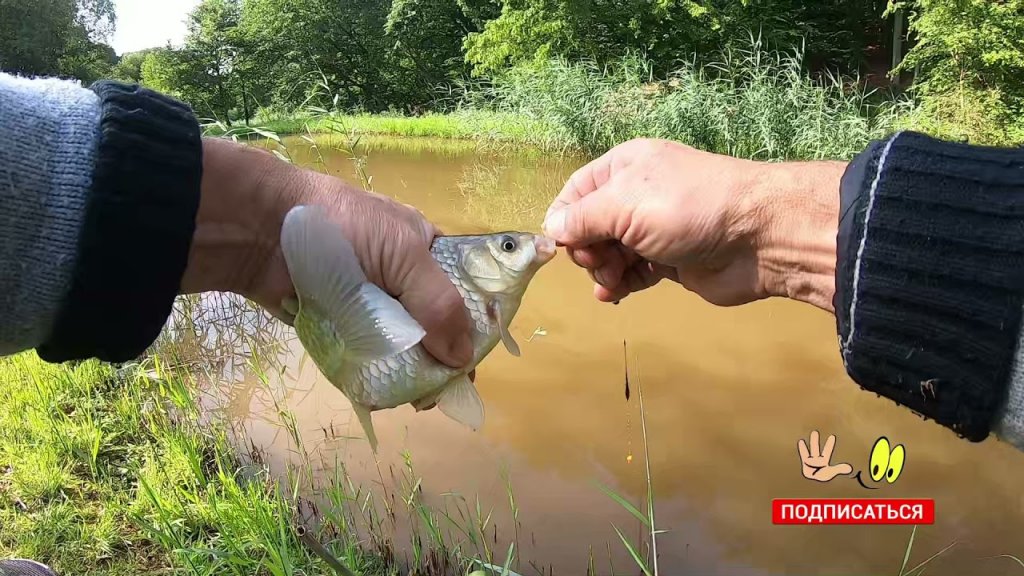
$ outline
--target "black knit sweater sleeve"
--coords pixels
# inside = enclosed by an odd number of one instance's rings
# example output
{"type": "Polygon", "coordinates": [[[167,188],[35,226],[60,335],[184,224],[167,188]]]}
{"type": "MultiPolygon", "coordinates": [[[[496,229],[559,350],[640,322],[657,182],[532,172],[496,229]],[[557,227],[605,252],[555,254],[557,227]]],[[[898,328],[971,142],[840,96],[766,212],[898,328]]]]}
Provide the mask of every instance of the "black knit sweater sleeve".
{"type": "Polygon", "coordinates": [[[91,86],[101,102],[98,150],[70,291],[61,308],[49,339],[36,349],[42,359],[53,362],[93,357],[117,363],[138,357],[156,339],[170,313],[187,261],[199,203],[202,168],[202,143],[197,119],[186,105],[139,86],[104,81],[91,86]]]}
{"type": "Polygon", "coordinates": [[[850,163],[841,183],[841,210],[838,239],[835,307],[842,357],[849,375],[862,387],[905,406],[975,442],[987,438],[1007,394],[1024,303],[1024,151],[944,142],[917,133],[903,132],[873,144],[850,163]]]}

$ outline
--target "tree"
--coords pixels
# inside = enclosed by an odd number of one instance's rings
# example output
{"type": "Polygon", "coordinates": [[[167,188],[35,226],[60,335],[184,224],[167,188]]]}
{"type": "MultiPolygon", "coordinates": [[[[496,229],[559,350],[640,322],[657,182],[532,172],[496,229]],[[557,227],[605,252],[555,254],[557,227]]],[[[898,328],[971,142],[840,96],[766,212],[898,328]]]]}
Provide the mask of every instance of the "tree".
{"type": "Polygon", "coordinates": [[[93,42],[87,37],[84,29],[76,26],[71,29],[67,38],[64,52],[58,60],[58,71],[61,76],[80,80],[85,84],[90,84],[105,77],[109,76],[111,69],[117,61],[117,57],[113,48],[106,44],[93,42]]]}
{"type": "Polygon", "coordinates": [[[53,75],[59,73],[59,61],[66,48],[65,37],[75,23],[75,3],[71,0],[36,0],[30,3],[19,0],[0,0],[0,70],[29,75],[53,75]]]}
{"type": "Polygon", "coordinates": [[[746,44],[751,35],[759,35],[769,48],[788,50],[802,45],[811,59],[823,65],[831,63],[849,67],[858,65],[868,43],[877,41],[879,24],[885,9],[884,0],[714,0],[701,1],[689,0],[503,0],[500,16],[487,22],[482,32],[470,34],[466,42],[466,55],[476,74],[493,75],[519,63],[546,59],[555,56],[571,59],[587,58],[604,63],[630,52],[643,52],[662,71],[674,66],[678,60],[714,53],[731,44],[746,44]]]}
{"type": "Polygon", "coordinates": [[[917,44],[908,52],[901,69],[920,68],[921,75],[918,86],[925,91],[945,91],[964,84],[979,89],[1002,89],[1010,98],[1018,100],[1024,97],[1024,0],[917,0],[892,2],[892,9],[904,10],[909,16],[909,29],[917,38],[917,44]]]}
{"type": "MultiPolygon", "coordinates": [[[[443,81],[455,80],[464,75],[469,71],[462,52],[462,44],[467,35],[482,30],[483,23],[481,17],[489,8],[493,9],[497,6],[490,2],[453,2],[449,0],[393,0],[385,25],[385,31],[395,53],[398,67],[409,69],[420,79],[415,87],[428,88],[443,81]]],[[[421,103],[431,98],[432,94],[419,90],[405,96],[408,100],[421,103]]]]}
{"type": "Polygon", "coordinates": [[[1000,144],[1018,141],[1024,134],[1024,36],[1024,0],[902,0],[891,2],[890,8],[908,14],[908,29],[915,43],[894,73],[915,70],[913,90],[921,99],[928,113],[937,124],[931,129],[945,136],[965,138],[971,133],[990,143],[1000,144]]]}
{"type": "Polygon", "coordinates": [[[385,37],[385,27],[391,4],[390,0],[349,0],[345,2],[329,0],[246,0],[243,7],[242,26],[251,45],[263,47],[254,56],[253,68],[273,69],[276,80],[273,90],[274,101],[283,106],[293,106],[305,102],[322,106],[360,107],[372,111],[386,110],[393,105],[407,103],[411,95],[429,92],[429,81],[417,66],[418,60],[400,45],[396,50],[393,37],[385,37]]]}
{"type": "Polygon", "coordinates": [[[126,53],[122,55],[112,67],[109,74],[109,78],[131,83],[142,83],[142,69],[143,63],[148,54],[160,49],[145,49],[139,51],[126,53]]]}
{"type": "Polygon", "coordinates": [[[34,0],[27,2],[20,0],[0,0],[0,70],[25,75],[58,75],[90,82],[104,76],[117,58],[104,42],[113,31],[116,21],[112,0],[34,0]]]}

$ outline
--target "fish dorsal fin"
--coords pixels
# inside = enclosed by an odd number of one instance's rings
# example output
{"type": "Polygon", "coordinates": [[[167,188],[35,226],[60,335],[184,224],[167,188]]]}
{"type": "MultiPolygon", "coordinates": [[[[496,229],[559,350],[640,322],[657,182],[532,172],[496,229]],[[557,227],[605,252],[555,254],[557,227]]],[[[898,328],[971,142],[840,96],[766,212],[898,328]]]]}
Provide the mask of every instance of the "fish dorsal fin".
{"type": "Polygon", "coordinates": [[[503,312],[499,302],[496,298],[490,300],[488,305],[490,309],[489,312],[492,316],[499,330],[500,336],[503,344],[509,353],[514,356],[519,357],[521,353],[519,346],[511,334],[503,312]]]}
{"type": "Polygon", "coordinates": [[[478,430],[482,427],[484,419],[484,409],[483,404],[475,387],[467,375],[461,375],[449,382],[438,396],[437,407],[445,414],[454,420],[463,424],[474,430],[478,430]]]}
{"type": "Polygon", "coordinates": [[[352,405],[353,411],[356,415],[371,447],[372,452],[376,455],[378,443],[373,426],[370,410],[363,405],[353,402],[352,405]]]}
{"type": "Polygon", "coordinates": [[[344,346],[344,357],[365,361],[400,353],[419,343],[426,332],[408,313],[400,303],[367,279],[350,243],[337,223],[332,222],[321,208],[313,206],[298,206],[289,211],[283,222],[281,244],[287,266],[299,300],[299,310],[313,302],[330,322],[344,346]]]}

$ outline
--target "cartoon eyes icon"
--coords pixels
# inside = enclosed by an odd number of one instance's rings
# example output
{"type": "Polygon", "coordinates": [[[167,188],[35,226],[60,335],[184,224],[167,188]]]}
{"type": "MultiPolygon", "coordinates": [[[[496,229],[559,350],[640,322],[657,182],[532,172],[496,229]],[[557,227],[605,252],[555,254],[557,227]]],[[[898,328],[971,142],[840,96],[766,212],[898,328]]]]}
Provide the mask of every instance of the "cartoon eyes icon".
{"type": "Polygon", "coordinates": [[[904,467],[906,454],[904,446],[901,444],[891,448],[888,439],[883,436],[878,439],[872,448],[869,465],[871,478],[877,482],[884,478],[890,484],[894,483],[899,477],[904,467]]]}

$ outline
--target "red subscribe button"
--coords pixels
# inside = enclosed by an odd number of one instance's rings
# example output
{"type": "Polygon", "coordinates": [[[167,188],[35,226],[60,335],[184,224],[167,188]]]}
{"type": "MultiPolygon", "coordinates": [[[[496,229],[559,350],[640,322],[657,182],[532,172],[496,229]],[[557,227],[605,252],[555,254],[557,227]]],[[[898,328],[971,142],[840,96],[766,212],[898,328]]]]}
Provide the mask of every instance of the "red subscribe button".
{"type": "Polygon", "coordinates": [[[934,524],[934,500],[930,499],[774,499],[772,505],[772,524],[934,524]]]}

